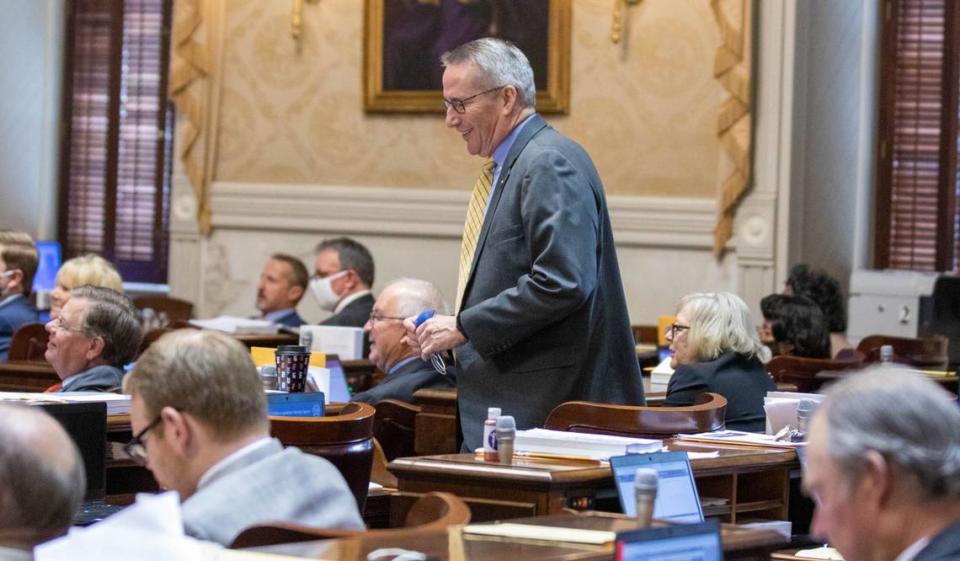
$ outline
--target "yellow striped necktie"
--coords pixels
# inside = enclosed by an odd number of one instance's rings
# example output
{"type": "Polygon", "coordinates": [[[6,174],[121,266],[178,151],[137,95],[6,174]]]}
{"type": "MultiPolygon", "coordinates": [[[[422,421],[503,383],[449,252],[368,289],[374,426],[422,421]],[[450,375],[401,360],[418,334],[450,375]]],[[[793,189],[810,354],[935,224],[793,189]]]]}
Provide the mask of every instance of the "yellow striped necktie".
{"type": "Polygon", "coordinates": [[[491,191],[493,174],[495,163],[491,158],[484,162],[480,175],[474,186],[468,208],[464,228],[460,256],[457,295],[455,306],[456,310],[459,311],[467,282],[469,277],[479,234],[482,228],[487,200],[491,191]]]}

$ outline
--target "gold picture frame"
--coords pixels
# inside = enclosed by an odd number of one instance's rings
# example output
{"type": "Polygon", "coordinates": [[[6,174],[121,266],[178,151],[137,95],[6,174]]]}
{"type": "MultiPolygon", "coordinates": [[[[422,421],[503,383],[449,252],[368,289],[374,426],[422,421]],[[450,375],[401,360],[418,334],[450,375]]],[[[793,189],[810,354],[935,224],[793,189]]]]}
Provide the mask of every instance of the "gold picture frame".
{"type": "MultiPolygon", "coordinates": [[[[572,0],[476,0],[472,3],[461,0],[366,0],[364,34],[364,111],[392,113],[442,112],[442,96],[437,76],[440,55],[424,48],[405,50],[396,48],[398,34],[393,32],[388,39],[385,31],[393,31],[397,22],[385,21],[388,13],[387,2],[402,4],[421,10],[439,9],[442,2],[456,2],[455,9],[467,9],[471,4],[482,5],[492,11],[497,10],[497,4],[503,1],[505,8],[498,15],[525,5],[546,13],[543,22],[527,17],[521,23],[518,18],[513,29],[533,29],[541,31],[531,41],[544,38],[546,44],[535,44],[537,52],[545,54],[540,61],[530,56],[537,82],[537,111],[544,113],[565,113],[569,110],[571,21],[572,0]],[[384,45],[391,42],[390,57],[410,66],[421,70],[404,72],[385,59],[384,45]],[[391,78],[385,79],[385,64],[390,72],[389,76],[399,76],[409,82],[423,81],[398,87],[384,83],[398,80],[391,78]],[[430,72],[423,72],[422,68],[430,68],[430,72]],[[421,87],[429,82],[430,88],[421,87]]],[[[414,14],[416,18],[405,22],[423,27],[424,18],[414,14]]],[[[408,34],[402,38],[405,47],[410,43],[408,34]]]]}

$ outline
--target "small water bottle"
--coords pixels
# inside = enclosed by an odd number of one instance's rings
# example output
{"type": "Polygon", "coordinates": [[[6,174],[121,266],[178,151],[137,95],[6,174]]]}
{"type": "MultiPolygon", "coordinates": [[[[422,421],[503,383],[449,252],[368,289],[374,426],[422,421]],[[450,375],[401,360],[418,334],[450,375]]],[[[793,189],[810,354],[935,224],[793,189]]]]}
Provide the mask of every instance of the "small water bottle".
{"type": "Polygon", "coordinates": [[[799,401],[797,408],[797,422],[796,431],[791,436],[791,442],[805,442],[810,420],[816,407],[816,403],[812,400],[808,399],[803,399],[799,401]]]}
{"type": "Polygon", "coordinates": [[[892,364],[894,361],[894,350],[892,345],[882,345],[880,348],[880,363],[885,364],[892,364]]]}
{"type": "Polygon", "coordinates": [[[501,409],[497,407],[489,407],[487,418],[484,423],[483,432],[483,449],[484,461],[495,462],[499,460],[496,426],[497,418],[501,416],[501,409]]]}
{"type": "Polygon", "coordinates": [[[308,351],[312,351],[313,335],[312,331],[311,331],[302,327],[301,326],[299,334],[299,345],[307,348],[308,351]]]}

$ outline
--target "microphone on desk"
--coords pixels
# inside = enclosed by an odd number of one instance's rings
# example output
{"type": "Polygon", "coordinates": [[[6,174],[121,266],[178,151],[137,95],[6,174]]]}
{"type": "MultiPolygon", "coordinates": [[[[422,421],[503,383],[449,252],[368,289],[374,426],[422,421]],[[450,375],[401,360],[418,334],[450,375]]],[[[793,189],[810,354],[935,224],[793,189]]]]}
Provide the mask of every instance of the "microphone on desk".
{"type": "Polygon", "coordinates": [[[653,516],[655,499],[657,494],[658,480],[658,474],[654,469],[648,468],[638,468],[635,473],[634,487],[635,491],[636,515],[641,527],[649,527],[653,516]]]}
{"type": "MultiPolygon", "coordinates": [[[[442,375],[446,375],[447,373],[445,361],[440,353],[433,353],[431,356],[431,363],[435,370],[437,372],[442,375]]],[[[435,310],[426,310],[419,314],[415,320],[415,327],[417,328],[426,321],[435,315],[435,310]]]]}
{"type": "Polygon", "coordinates": [[[500,464],[512,464],[514,449],[514,443],[516,435],[516,424],[513,416],[505,415],[497,418],[496,423],[497,451],[500,464]]]}

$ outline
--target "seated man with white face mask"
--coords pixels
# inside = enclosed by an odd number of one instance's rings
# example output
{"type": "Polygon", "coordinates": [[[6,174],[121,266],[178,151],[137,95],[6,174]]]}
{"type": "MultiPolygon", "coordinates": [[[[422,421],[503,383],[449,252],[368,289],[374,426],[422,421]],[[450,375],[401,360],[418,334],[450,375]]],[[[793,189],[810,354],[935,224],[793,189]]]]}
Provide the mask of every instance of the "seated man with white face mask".
{"type": "MultiPolygon", "coordinates": [[[[352,239],[343,237],[321,241],[315,249],[315,272],[310,281],[311,292],[322,309],[334,313],[319,325],[353,327],[362,328],[367,321],[373,308],[374,298],[371,289],[373,285],[375,271],[373,258],[366,247],[352,239]]],[[[369,344],[365,341],[364,350],[364,358],[369,354],[369,344]]]]}

